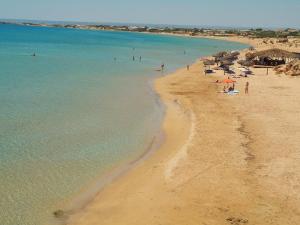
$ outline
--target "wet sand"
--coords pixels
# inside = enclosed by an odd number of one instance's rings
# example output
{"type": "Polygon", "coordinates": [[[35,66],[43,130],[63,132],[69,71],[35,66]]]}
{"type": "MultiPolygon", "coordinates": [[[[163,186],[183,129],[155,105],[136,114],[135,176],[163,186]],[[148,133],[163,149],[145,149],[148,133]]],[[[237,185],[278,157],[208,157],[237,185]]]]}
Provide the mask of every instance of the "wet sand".
{"type": "Polygon", "coordinates": [[[295,225],[300,224],[300,88],[300,78],[294,78],[283,75],[275,75],[274,71],[267,75],[265,69],[255,69],[255,75],[237,79],[236,89],[241,91],[240,95],[231,96],[220,92],[223,88],[223,84],[218,84],[213,81],[225,79],[221,71],[211,75],[204,76],[202,63],[198,60],[189,70],[181,69],[170,75],[157,79],[155,86],[167,108],[166,115],[163,127],[166,136],[163,144],[151,157],[138,165],[126,174],[107,186],[81,211],[70,217],[68,224],[77,225],[138,225],[142,224],[153,225],[221,225],[230,224],[237,225],[248,224],[295,225]],[[248,96],[242,92],[247,80],[250,84],[248,96]]]}

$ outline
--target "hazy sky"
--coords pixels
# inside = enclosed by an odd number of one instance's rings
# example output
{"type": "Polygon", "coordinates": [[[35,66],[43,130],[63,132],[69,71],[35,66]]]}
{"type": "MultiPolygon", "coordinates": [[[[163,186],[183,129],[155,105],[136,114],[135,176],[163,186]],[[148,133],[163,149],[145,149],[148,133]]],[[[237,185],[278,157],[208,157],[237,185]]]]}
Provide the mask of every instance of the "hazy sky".
{"type": "Polygon", "coordinates": [[[0,18],[27,19],[73,21],[116,22],[148,23],[161,24],[179,24],[202,25],[209,25],[255,27],[267,26],[278,27],[296,27],[300,28],[300,0],[106,0],[108,1],[100,0],[0,0],[1,5],[0,10],[0,18]]]}

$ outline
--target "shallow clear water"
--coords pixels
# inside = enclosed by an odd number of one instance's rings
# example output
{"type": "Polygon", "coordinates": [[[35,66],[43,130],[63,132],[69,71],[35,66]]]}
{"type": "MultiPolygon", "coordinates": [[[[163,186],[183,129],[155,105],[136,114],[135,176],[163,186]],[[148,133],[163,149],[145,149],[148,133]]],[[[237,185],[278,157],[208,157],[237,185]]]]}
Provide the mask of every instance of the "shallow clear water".
{"type": "Polygon", "coordinates": [[[155,72],[162,62],[166,64],[167,72],[192,62],[198,57],[211,54],[220,50],[241,49],[244,45],[222,41],[119,32],[74,30],[58,28],[29,27],[12,25],[0,25],[0,183],[0,224],[11,225],[28,225],[45,224],[52,216],[52,212],[57,209],[100,176],[114,166],[136,158],[146,149],[159,129],[163,111],[151,89],[150,81],[160,73],[155,72]],[[35,51],[36,57],[30,56],[35,51]],[[134,54],[136,61],[131,60],[134,54]],[[142,61],[137,60],[142,55],[142,61]]]}

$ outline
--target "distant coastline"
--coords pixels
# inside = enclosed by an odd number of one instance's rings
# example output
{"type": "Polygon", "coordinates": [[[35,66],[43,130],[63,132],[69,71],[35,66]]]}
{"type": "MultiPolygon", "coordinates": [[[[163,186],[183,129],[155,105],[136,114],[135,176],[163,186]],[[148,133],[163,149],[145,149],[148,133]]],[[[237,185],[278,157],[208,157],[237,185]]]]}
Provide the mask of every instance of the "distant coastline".
{"type": "Polygon", "coordinates": [[[127,25],[119,24],[121,25],[113,24],[99,24],[77,23],[61,23],[39,22],[19,21],[0,20],[0,24],[8,24],[26,26],[47,27],[76,29],[91,30],[123,31],[132,32],[154,33],[161,34],[167,34],[188,36],[205,37],[236,37],[236,36],[256,39],[257,38],[300,38],[300,29],[292,28],[279,29],[265,28],[255,28],[257,29],[249,28],[209,28],[207,27],[199,28],[188,26],[158,25],[127,25]]]}

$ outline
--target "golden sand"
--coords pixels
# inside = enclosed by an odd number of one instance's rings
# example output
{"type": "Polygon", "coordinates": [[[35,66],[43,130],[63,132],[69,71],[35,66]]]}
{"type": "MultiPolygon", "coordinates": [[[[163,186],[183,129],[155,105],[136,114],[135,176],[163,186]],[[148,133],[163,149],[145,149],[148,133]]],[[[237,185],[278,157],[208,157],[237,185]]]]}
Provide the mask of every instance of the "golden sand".
{"type": "Polygon", "coordinates": [[[244,224],[257,225],[300,225],[300,79],[272,73],[266,75],[265,69],[255,69],[255,75],[237,79],[236,89],[242,92],[238,95],[232,96],[219,92],[224,86],[213,81],[225,79],[222,72],[204,77],[202,64],[199,60],[187,70],[181,69],[170,75],[157,79],[155,87],[168,108],[163,126],[166,136],[166,141],[149,159],[141,163],[127,174],[106,187],[85,209],[71,217],[68,224],[73,225],[226,225],[240,225],[244,224]],[[250,83],[248,96],[243,92],[246,81],[250,83]]]}

